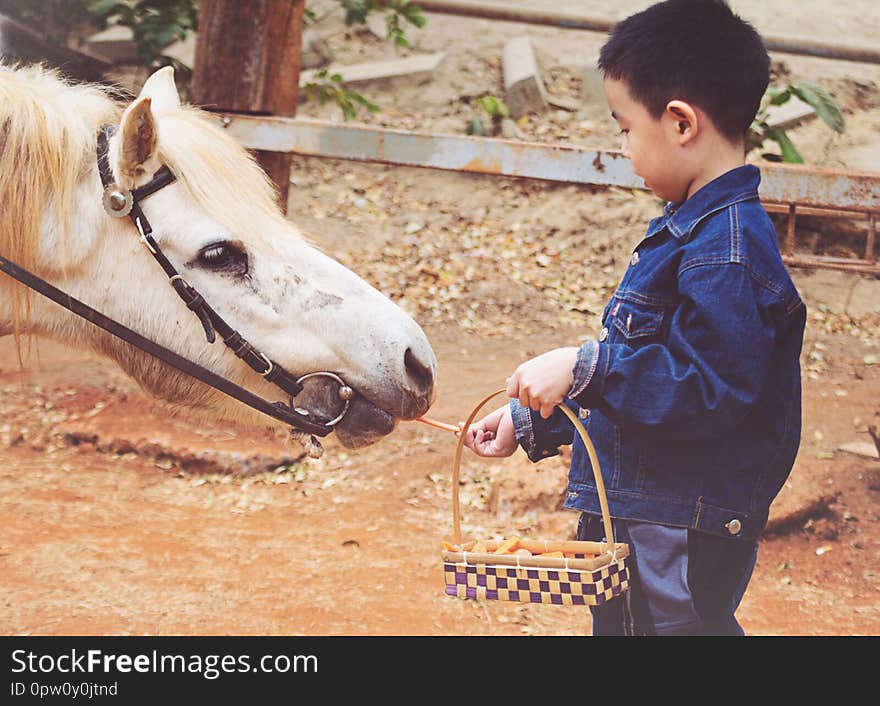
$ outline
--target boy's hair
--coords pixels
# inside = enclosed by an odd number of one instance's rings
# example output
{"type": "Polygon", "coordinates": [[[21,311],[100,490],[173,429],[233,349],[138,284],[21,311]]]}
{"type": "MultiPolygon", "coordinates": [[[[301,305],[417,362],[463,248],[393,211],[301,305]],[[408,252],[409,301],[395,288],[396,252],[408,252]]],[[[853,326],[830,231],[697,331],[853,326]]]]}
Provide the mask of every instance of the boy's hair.
{"type": "Polygon", "coordinates": [[[689,102],[705,111],[720,133],[734,144],[743,138],[756,114],[768,85],[770,60],[760,35],[750,24],[735,15],[724,0],[669,0],[656,4],[617,23],[601,50],[598,65],[606,77],[624,82],[633,98],[644,106],[653,117],[660,118],[670,100],[678,99],[689,102]]]}

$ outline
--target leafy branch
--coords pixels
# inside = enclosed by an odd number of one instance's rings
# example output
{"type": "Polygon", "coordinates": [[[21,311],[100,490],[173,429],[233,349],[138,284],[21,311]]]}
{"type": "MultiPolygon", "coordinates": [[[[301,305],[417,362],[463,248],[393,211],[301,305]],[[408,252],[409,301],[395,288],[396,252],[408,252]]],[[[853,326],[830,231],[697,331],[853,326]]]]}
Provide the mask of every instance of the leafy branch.
{"type": "MultiPolygon", "coordinates": [[[[409,0],[338,0],[344,11],[345,25],[366,24],[369,12],[384,11],[386,15],[387,40],[392,40],[397,48],[407,48],[409,44],[402,23],[407,23],[419,28],[424,27],[427,21],[420,8],[409,0]]],[[[347,120],[356,118],[359,106],[376,113],[380,108],[359,93],[347,87],[342,76],[338,72],[328,76],[328,70],[324,69],[313,75],[319,81],[311,81],[302,86],[307,101],[317,99],[322,105],[333,100],[342,109],[344,118],[347,120]]],[[[306,17],[308,21],[316,21],[315,13],[306,9],[306,17]]]]}
{"type": "Polygon", "coordinates": [[[150,67],[172,65],[186,76],[191,75],[191,68],[172,58],[162,54],[162,50],[176,39],[184,40],[189,31],[196,30],[198,21],[199,0],[139,0],[135,2],[119,2],[115,0],[82,0],[90,14],[100,23],[121,25],[131,29],[137,48],[138,55],[144,65],[150,67]]]}
{"type": "Polygon", "coordinates": [[[379,106],[371,102],[359,93],[348,88],[340,74],[336,73],[328,75],[328,69],[323,69],[314,73],[314,78],[320,80],[308,82],[302,87],[307,100],[318,100],[322,105],[332,100],[342,109],[345,120],[354,119],[357,115],[358,105],[372,112],[379,111],[379,106]]]}
{"type": "Polygon", "coordinates": [[[339,0],[345,12],[345,25],[360,24],[366,24],[367,17],[370,12],[378,10],[386,11],[387,38],[394,41],[395,46],[404,48],[410,46],[400,21],[408,23],[418,28],[423,27],[427,21],[420,8],[409,0],[339,0]]]}
{"type": "MultiPolygon", "coordinates": [[[[840,134],[844,132],[845,122],[841,111],[831,95],[820,85],[809,82],[801,82],[781,88],[770,88],[765,95],[760,108],[747,134],[746,145],[747,153],[762,147],[767,140],[777,143],[781,152],[781,161],[789,163],[803,163],[804,159],[783,128],[768,125],[771,107],[782,105],[795,96],[814,109],[818,117],[830,128],[840,134]]],[[[762,157],[774,161],[780,161],[780,156],[770,153],[763,153],[762,157]]]]}

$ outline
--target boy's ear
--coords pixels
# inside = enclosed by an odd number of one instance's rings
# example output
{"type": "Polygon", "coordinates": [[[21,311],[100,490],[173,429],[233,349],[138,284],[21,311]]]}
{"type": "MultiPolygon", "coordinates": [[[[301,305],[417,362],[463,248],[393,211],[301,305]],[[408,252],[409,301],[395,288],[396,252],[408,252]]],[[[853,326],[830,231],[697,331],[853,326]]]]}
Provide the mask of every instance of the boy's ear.
{"type": "Polygon", "coordinates": [[[700,127],[697,112],[691,104],[680,100],[671,100],[666,107],[666,116],[669,120],[675,132],[680,145],[684,146],[692,141],[698,134],[700,127]]]}

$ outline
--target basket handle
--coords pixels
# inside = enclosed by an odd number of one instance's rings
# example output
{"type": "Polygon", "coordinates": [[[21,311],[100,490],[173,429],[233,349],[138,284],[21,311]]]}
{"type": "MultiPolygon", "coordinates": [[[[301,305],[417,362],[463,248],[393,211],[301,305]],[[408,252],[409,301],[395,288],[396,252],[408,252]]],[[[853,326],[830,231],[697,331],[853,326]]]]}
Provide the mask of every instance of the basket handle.
{"type": "MultiPolygon", "coordinates": [[[[577,416],[564,404],[560,403],[556,406],[569,418],[580,436],[586,448],[593,470],[603,517],[606,541],[613,549],[614,545],[614,537],[603,478],[594,446],[588,434],[577,416]]],[[[492,393],[479,402],[469,415],[459,435],[454,457],[452,480],[454,541],[457,545],[462,542],[460,520],[459,486],[460,466],[466,430],[470,427],[480,410],[492,399],[502,393],[506,392],[506,387],[492,393]]]]}

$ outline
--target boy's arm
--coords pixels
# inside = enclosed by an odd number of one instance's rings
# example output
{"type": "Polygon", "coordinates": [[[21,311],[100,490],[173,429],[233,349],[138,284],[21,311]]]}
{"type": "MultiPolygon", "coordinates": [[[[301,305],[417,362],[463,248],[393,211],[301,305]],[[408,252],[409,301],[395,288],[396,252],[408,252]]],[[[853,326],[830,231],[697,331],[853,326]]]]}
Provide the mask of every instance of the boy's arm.
{"type": "Polygon", "coordinates": [[[773,353],[775,329],[772,312],[761,307],[754,282],[745,267],[736,263],[691,266],[680,275],[679,286],[682,302],[672,314],[667,341],[634,348],[625,343],[588,342],[581,348],[570,395],[583,407],[598,407],[620,423],[641,425],[646,432],[659,432],[670,439],[719,434],[735,426],[757,399],[764,384],[773,353]]]}

